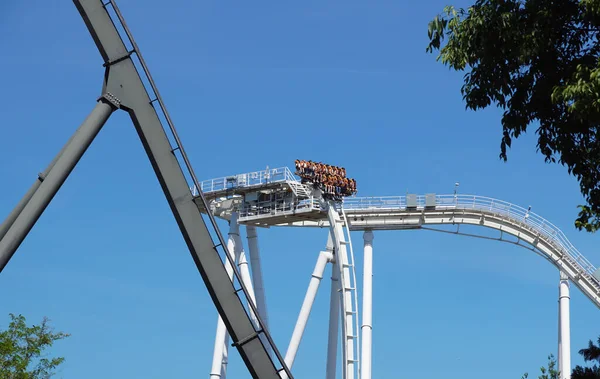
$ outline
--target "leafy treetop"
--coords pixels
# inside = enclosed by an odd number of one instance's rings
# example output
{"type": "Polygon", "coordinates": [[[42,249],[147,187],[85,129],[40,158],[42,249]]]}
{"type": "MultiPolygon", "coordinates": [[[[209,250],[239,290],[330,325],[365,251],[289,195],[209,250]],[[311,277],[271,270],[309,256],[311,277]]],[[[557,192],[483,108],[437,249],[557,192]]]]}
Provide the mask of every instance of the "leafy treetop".
{"type": "Polygon", "coordinates": [[[62,357],[54,358],[49,358],[43,353],[46,349],[52,346],[55,341],[63,339],[70,335],[62,332],[54,333],[47,318],[44,318],[39,325],[27,326],[25,316],[10,314],[11,321],[7,329],[0,332],[0,378],[7,379],[46,379],[52,377],[54,370],[66,360],[62,357]]]}
{"type": "Polygon", "coordinates": [[[538,138],[537,149],[544,155],[546,162],[558,163],[567,167],[569,173],[576,177],[587,204],[581,205],[575,227],[592,232],[600,228],[600,48],[598,41],[600,22],[600,0],[478,0],[466,10],[448,6],[429,23],[428,33],[429,39],[427,52],[439,51],[438,60],[452,69],[466,72],[461,92],[468,108],[474,110],[485,108],[493,104],[504,110],[501,122],[503,131],[500,146],[500,158],[506,160],[512,140],[517,138],[534,124],[538,138]]]}

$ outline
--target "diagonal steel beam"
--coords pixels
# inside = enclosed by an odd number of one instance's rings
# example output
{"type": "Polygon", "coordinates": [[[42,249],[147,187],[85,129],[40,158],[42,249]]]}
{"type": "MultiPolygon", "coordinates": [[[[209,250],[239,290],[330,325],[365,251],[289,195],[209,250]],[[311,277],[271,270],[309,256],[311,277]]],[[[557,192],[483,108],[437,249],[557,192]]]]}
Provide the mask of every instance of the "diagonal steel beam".
{"type": "MultiPolygon", "coordinates": [[[[143,60],[114,2],[110,2],[117,15],[117,19],[112,18],[102,0],[73,0],[101,54],[106,68],[104,90],[113,94],[121,101],[121,109],[128,111],[193,259],[204,281],[209,293],[233,340],[233,344],[238,350],[252,376],[258,379],[280,379],[280,371],[291,376],[263,323],[259,320],[260,326],[257,331],[238,293],[242,293],[248,298],[248,292],[242,283],[240,289],[235,288],[226,271],[217,248],[225,249],[225,256],[229,254],[211,214],[211,223],[221,242],[214,243],[209,230],[197,207],[184,173],[175,154],[175,150],[180,150],[190,171],[189,163],[170,121],[166,121],[177,141],[177,147],[172,147],[165,129],[153,104],[155,99],[166,115],[164,105],[155,89],[143,60]],[[132,59],[132,54],[137,56],[157,98],[151,99],[147,89],[132,59]],[[271,345],[279,361],[278,368],[271,358],[263,340],[271,345]],[[116,26],[125,30],[125,37],[133,46],[132,50],[128,50],[116,26]],[[266,338],[259,338],[262,334],[266,338]]],[[[249,309],[256,313],[255,307],[250,303],[249,309]]],[[[239,272],[234,268],[235,275],[239,278],[239,272]]]]}
{"type": "Polygon", "coordinates": [[[7,227],[0,239],[0,272],[4,269],[16,251],[63,184],[110,116],[118,107],[118,101],[106,93],[98,102],[93,110],[56,158],[52,162],[47,170],[47,176],[38,184],[36,182],[2,225],[7,227]]]}

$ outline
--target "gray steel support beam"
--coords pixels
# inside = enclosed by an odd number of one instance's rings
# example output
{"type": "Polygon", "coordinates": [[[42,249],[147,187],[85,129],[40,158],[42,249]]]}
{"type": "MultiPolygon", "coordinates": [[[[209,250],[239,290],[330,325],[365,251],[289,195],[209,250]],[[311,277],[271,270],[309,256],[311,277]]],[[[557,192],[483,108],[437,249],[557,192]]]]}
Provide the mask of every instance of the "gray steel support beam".
{"type": "Polygon", "coordinates": [[[56,160],[62,153],[62,151],[57,156],[53,162],[49,165],[47,169],[38,175],[38,177],[34,183],[23,197],[0,226],[0,241],[2,240],[8,231],[24,208],[30,200],[34,193],[36,192],[43,180],[47,175],[50,171],[54,164],[56,160]]]}
{"type": "MultiPolygon", "coordinates": [[[[61,156],[74,137],[74,134],[63,147],[59,153],[55,157],[44,171],[38,174],[38,177],[34,183],[5,220],[0,226],[0,241],[2,240],[14,222],[22,211],[45,178],[49,173],[54,166],[59,157],[61,156]]],[[[79,129],[75,132],[79,131],[79,129]]]]}
{"type": "Polygon", "coordinates": [[[53,198],[83,155],[112,113],[116,108],[114,104],[102,97],[93,110],[63,150],[57,157],[46,178],[40,183],[38,188],[32,193],[30,198],[16,217],[0,242],[0,272],[2,271],[53,198]]]}
{"type": "MultiPolygon", "coordinates": [[[[238,350],[253,378],[262,379],[280,379],[279,371],[286,368],[276,368],[260,335],[264,334],[271,341],[267,331],[263,329],[256,330],[238,293],[240,291],[247,295],[247,289],[241,284],[241,289],[237,291],[228,275],[218,250],[219,245],[225,250],[226,246],[214,243],[207,226],[195,203],[186,178],[174,152],[175,149],[184,150],[179,146],[173,148],[140,76],[131,58],[134,53],[143,61],[139,51],[133,52],[128,51],[114,23],[123,20],[112,20],[102,0],[73,0],[89,30],[104,60],[104,64],[107,68],[105,76],[105,90],[109,91],[119,98],[122,108],[129,113],[193,259],[204,281],[208,291],[232,338],[233,344],[238,350]]],[[[156,92],[158,105],[162,106],[160,98],[156,92]]],[[[279,353],[275,350],[279,360],[283,362],[279,353]]],[[[119,14],[113,0],[112,5],[119,14]]],[[[142,69],[146,72],[146,67],[142,63],[142,69]]],[[[240,273],[234,269],[238,278],[240,273]]]]}

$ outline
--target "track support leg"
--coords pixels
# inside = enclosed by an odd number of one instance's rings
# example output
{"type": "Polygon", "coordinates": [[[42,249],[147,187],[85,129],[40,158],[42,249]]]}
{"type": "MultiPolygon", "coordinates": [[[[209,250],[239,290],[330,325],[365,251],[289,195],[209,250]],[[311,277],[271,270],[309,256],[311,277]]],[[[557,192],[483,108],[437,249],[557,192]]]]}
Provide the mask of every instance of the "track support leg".
{"type": "Polygon", "coordinates": [[[95,107],[61,152],[49,166],[47,174],[41,183],[35,183],[1,227],[6,230],[0,241],[0,272],[3,270],[34,225],[74,168],[110,116],[119,106],[118,101],[109,94],[105,94],[98,101],[95,107]]]}
{"type": "MultiPolygon", "coordinates": [[[[251,225],[246,225],[246,233],[250,258],[250,266],[252,273],[252,281],[255,297],[257,310],[260,317],[263,321],[264,327],[269,330],[268,316],[263,278],[262,272],[260,252],[256,227],[251,225]]],[[[270,356],[272,354],[272,350],[269,344],[264,343],[270,356]]]]}
{"type": "MultiPolygon", "coordinates": [[[[218,319],[215,340],[212,365],[210,377],[212,379],[225,379],[227,366],[228,352],[228,347],[229,335],[223,320],[219,314],[218,319]]],[[[231,218],[227,244],[227,252],[230,254],[236,250],[236,245],[235,236],[238,232],[239,228],[237,222],[237,214],[233,213],[231,218]]],[[[233,281],[233,268],[228,259],[225,263],[227,273],[231,281],[233,281]]],[[[237,253],[232,259],[232,261],[237,262],[237,253]]]]}
{"type": "MultiPolygon", "coordinates": [[[[234,241],[236,262],[240,273],[241,280],[248,291],[248,300],[256,307],[256,298],[248,260],[247,259],[242,240],[240,236],[240,231],[238,221],[238,212],[232,212],[230,223],[233,229],[230,229],[230,235],[234,241]]],[[[257,316],[252,309],[249,310],[250,317],[256,327],[259,327],[257,316]]]]}
{"type": "MultiPolygon", "coordinates": [[[[256,298],[253,284],[250,272],[249,263],[243,246],[242,241],[239,235],[239,228],[238,233],[235,237],[236,245],[236,254],[239,258],[238,263],[238,268],[240,272],[242,280],[249,293],[249,297],[248,301],[252,302],[256,307],[256,298]]],[[[249,312],[252,320],[256,327],[259,327],[259,324],[257,316],[251,308],[249,312]]]]}
{"type": "Polygon", "coordinates": [[[59,153],[55,157],[44,171],[38,174],[38,177],[34,183],[6,219],[0,226],[0,240],[2,240],[14,222],[40,186],[43,181],[47,176],[58,160],[62,155],[73,139],[75,134],[74,134],[63,147],[59,153]]]}
{"type": "Polygon", "coordinates": [[[371,379],[372,365],[372,286],[373,264],[373,249],[372,245],[373,237],[373,232],[370,230],[366,230],[363,235],[364,241],[364,255],[363,292],[363,309],[362,313],[363,321],[361,329],[362,334],[361,369],[361,379],[371,379]]]}
{"type": "Polygon", "coordinates": [[[253,287],[255,292],[256,301],[259,315],[263,321],[267,329],[269,328],[265,292],[262,273],[260,252],[256,227],[249,224],[246,228],[247,237],[251,266],[253,287]]]}
{"type": "MultiPolygon", "coordinates": [[[[339,269],[337,266],[337,261],[333,261],[331,265],[332,270],[330,298],[329,325],[327,354],[326,373],[326,379],[336,379],[337,360],[340,307],[340,298],[341,290],[339,278],[339,269]]],[[[333,247],[332,240],[330,235],[328,243],[328,248],[330,252],[333,252],[333,247]]]]}
{"type": "Polygon", "coordinates": [[[560,379],[570,379],[571,375],[571,361],[570,338],[570,308],[569,310],[570,296],[569,281],[567,275],[560,271],[559,294],[559,330],[558,353],[558,369],[560,373],[560,379]]]}
{"type": "Polygon", "coordinates": [[[299,314],[290,342],[285,358],[286,365],[291,369],[295,359],[299,346],[309,318],[312,307],[318,291],[319,286],[323,276],[327,263],[333,261],[333,256],[330,252],[322,251],[320,253],[311,278],[308,289],[299,314]]]}

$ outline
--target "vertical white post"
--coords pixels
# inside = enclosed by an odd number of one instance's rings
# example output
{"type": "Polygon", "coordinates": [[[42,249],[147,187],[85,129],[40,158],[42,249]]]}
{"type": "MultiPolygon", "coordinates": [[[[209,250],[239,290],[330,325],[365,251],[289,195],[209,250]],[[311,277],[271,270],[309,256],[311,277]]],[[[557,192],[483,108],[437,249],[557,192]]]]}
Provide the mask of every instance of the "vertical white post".
{"type": "Polygon", "coordinates": [[[325,251],[320,252],[320,253],[311,278],[308,289],[299,314],[297,322],[295,326],[285,358],[286,365],[291,369],[307,324],[313,304],[317,294],[318,288],[324,273],[327,263],[333,260],[332,254],[325,251]]]}
{"type": "MultiPolygon", "coordinates": [[[[326,379],[336,379],[338,345],[338,339],[340,315],[340,310],[341,304],[340,300],[341,292],[341,287],[339,279],[339,269],[337,266],[337,260],[334,258],[331,265],[332,270],[330,298],[329,323],[327,355],[326,374],[326,379]]],[[[328,237],[327,246],[327,251],[333,255],[334,249],[333,240],[330,232],[328,237]]]]}
{"type": "Polygon", "coordinates": [[[266,301],[261,265],[260,254],[256,229],[256,227],[249,224],[246,228],[247,236],[251,265],[253,284],[256,298],[257,308],[260,316],[265,325],[265,328],[269,329],[266,301]]]}
{"type": "MultiPolygon", "coordinates": [[[[239,229],[238,234],[234,235],[236,250],[236,255],[239,255],[238,266],[242,282],[248,291],[250,299],[249,299],[256,307],[256,299],[249,268],[248,263],[241,239],[239,235],[239,229]]],[[[254,324],[254,325],[258,326],[258,320],[256,316],[252,310],[250,310],[250,316],[254,324]]]]}
{"type": "Polygon", "coordinates": [[[362,315],[363,321],[361,329],[362,334],[361,367],[361,379],[371,379],[372,367],[372,286],[373,264],[373,247],[372,249],[373,233],[371,230],[366,230],[363,236],[364,240],[363,285],[363,306],[362,315]]]}
{"type": "Polygon", "coordinates": [[[569,287],[569,281],[567,275],[560,271],[559,296],[559,350],[558,355],[560,378],[563,379],[570,379],[571,375],[571,362],[570,339],[570,317],[569,304],[570,300],[569,287]]]}
{"type": "MultiPolygon", "coordinates": [[[[562,367],[562,357],[561,350],[562,352],[561,331],[561,323],[560,296],[560,283],[559,286],[559,302],[558,300],[559,305],[557,309],[558,311],[558,323],[557,327],[558,335],[558,354],[557,359],[559,373],[562,367]]],[[[558,379],[562,379],[562,376],[561,378],[558,379]]]]}
{"type": "Polygon", "coordinates": [[[337,266],[337,262],[334,261],[331,266],[332,267],[331,286],[330,300],[329,323],[326,372],[326,379],[336,379],[336,378],[338,343],[340,302],[340,294],[339,271],[337,266]]]}
{"type": "Polygon", "coordinates": [[[227,368],[228,360],[228,351],[229,341],[230,337],[228,333],[226,333],[225,343],[224,345],[222,362],[221,369],[221,379],[225,379],[226,377],[227,368]]]}
{"type": "MultiPolygon", "coordinates": [[[[211,379],[225,379],[226,373],[227,357],[227,353],[229,336],[224,323],[219,314],[218,319],[214,348],[212,366],[210,376],[211,379]]],[[[236,213],[232,213],[227,244],[227,251],[233,255],[236,249],[235,234],[239,234],[239,230],[236,213]]],[[[233,280],[233,268],[228,259],[225,264],[227,273],[229,276],[230,280],[233,280]]],[[[237,253],[231,258],[235,262],[237,259],[237,253]]]]}

